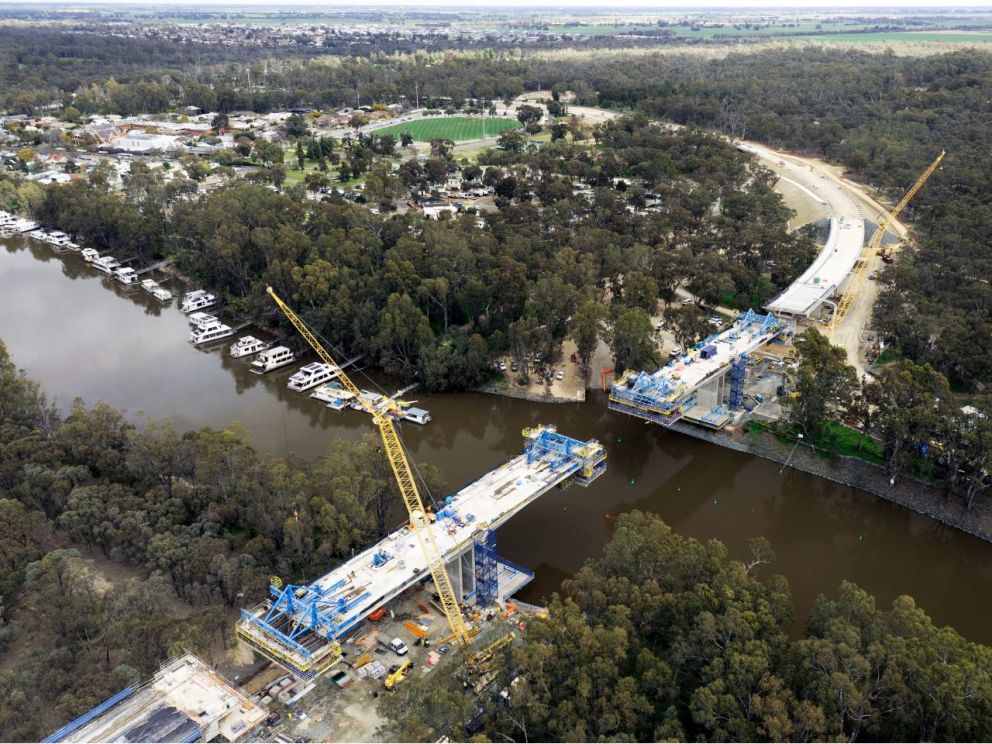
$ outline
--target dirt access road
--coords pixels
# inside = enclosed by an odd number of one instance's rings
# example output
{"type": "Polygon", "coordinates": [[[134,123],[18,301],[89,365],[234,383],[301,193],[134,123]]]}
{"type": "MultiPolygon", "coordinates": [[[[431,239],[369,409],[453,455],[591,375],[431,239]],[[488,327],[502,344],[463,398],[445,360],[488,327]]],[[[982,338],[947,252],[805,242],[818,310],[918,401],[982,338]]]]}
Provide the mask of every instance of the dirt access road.
{"type": "MultiPolygon", "coordinates": [[[[817,159],[776,151],[756,142],[739,142],[750,147],[766,167],[781,176],[776,189],[797,213],[792,229],[810,221],[829,216],[863,217],[878,223],[886,210],[872,195],[867,188],[843,177],[841,168],[817,159]]],[[[846,348],[849,362],[861,377],[867,366],[862,344],[864,332],[870,321],[878,290],[877,283],[868,281],[855,299],[837,331],[833,342],[846,348]]],[[[569,105],[568,112],[588,124],[597,124],[618,117],[617,113],[593,107],[569,105]]],[[[537,91],[523,95],[514,100],[514,107],[520,103],[550,98],[550,91],[537,91]]],[[[881,269],[882,262],[876,255],[863,256],[869,263],[869,272],[881,269]]],[[[895,220],[889,228],[901,238],[905,238],[908,229],[901,223],[895,220]]],[[[603,359],[602,351],[597,351],[596,360],[603,359]]]]}

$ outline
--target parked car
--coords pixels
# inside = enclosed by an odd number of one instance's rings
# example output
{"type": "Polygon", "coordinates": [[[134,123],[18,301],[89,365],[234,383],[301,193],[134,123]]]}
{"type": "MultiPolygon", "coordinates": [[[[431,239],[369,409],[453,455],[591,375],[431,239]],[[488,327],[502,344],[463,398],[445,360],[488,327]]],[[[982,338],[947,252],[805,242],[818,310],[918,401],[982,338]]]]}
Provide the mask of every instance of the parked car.
{"type": "Polygon", "coordinates": [[[680,356],[684,353],[683,347],[681,345],[677,345],[671,350],[670,355],[674,358],[680,356]]]}
{"type": "Polygon", "coordinates": [[[500,359],[498,367],[501,372],[505,372],[507,368],[506,365],[505,361],[501,360],[500,359]]]}
{"type": "Polygon", "coordinates": [[[683,299],[681,304],[684,306],[690,305],[694,303],[696,301],[692,298],[685,298],[687,299],[683,299]]]}
{"type": "Polygon", "coordinates": [[[511,370],[516,373],[519,369],[519,363],[515,361],[513,361],[511,365],[511,370]]]}
{"type": "Polygon", "coordinates": [[[563,370],[558,370],[556,374],[555,373],[555,378],[560,381],[564,379],[565,374],[563,370]]]}

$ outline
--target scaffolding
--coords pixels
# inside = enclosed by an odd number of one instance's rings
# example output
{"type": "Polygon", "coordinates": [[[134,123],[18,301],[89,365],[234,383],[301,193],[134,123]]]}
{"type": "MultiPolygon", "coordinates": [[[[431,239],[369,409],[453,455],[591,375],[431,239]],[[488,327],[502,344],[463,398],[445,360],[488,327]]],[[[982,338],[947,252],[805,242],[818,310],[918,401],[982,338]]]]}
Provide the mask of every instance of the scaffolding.
{"type": "Polygon", "coordinates": [[[746,377],[748,358],[746,354],[741,354],[732,362],[730,374],[730,383],[729,404],[731,408],[738,409],[743,407],[744,389],[744,385],[746,377]]]}
{"type": "MultiPolygon", "coordinates": [[[[778,332],[780,325],[777,318],[748,310],[737,317],[731,327],[720,333],[712,335],[694,346],[691,350],[653,373],[633,370],[626,371],[611,387],[608,402],[609,409],[631,415],[669,427],[681,419],[697,404],[697,389],[724,374],[730,366],[732,388],[730,398],[731,406],[739,406],[743,399],[743,385],[746,374],[746,356],[770,341],[778,332]]],[[[718,419],[726,412],[716,411],[718,419]]]]}
{"type": "Polygon", "coordinates": [[[496,552],[496,535],[493,529],[483,529],[478,532],[475,539],[474,548],[475,581],[476,591],[476,604],[485,607],[496,603],[498,596],[498,558],[496,552]]]}

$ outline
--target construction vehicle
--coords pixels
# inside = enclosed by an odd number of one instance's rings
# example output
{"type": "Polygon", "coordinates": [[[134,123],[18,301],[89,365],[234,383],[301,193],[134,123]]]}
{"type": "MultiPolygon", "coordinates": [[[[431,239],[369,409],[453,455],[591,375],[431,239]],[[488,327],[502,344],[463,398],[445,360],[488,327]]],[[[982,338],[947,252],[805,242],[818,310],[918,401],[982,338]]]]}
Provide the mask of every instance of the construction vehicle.
{"type": "Polygon", "coordinates": [[[388,650],[392,651],[398,655],[402,656],[408,654],[408,648],[404,641],[398,637],[387,640],[385,637],[381,636],[376,640],[380,646],[388,650]]]}
{"type": "Polygon", "coordinates": [[[515,634],[511,632],[502,636],[498,639],[484,648],[471,661],[468,666],[469,673],[477,673],[481,674],[487,672],[492,668],[495,661],[495,655],[501,649],[509,645],[515,638],[515,634]]]}
{"type": "MultiPolygon", "coordinates": [[[[407,455],[391,417],[388,412],[372,405],[342,369],[338,381],[371,416],[379,431],[385,452],[408,514],[410,531],[415,535],[425,559],[439,597],[440,603],[454,638],[467,649],[470,658],[474,657],[471,646],[471,635],[446,569],[444,559],[430,528],[432,516],[425,508],[407,455]]],[[[282,312],[313,349],[323,362],[341,369],[312,331],[275,292],[271,286],[266,290],[282,312]]]]}
{"type": "Polygon", "coordinates": [[[412,667],[412,662],[408,660],[401,664],[393,671],[386,676],[384,682],[384,687],[390,690],[405,679],[409,669],[412,667]]]}
{"type": "Polygon", "coordinates": [[[872,255],[877,255],[886,263],[892,263],[892,246],[882,248],[882,244],[885,234],[901,212],[936,170],[945,155],[943,150],[917,180],[891,212],[883,212],[882,218],[870,241],[862,253],[850,275],[847,286],[833,313],[830,321],[829,336],[832,342],[835,340],[839,326],[849,311],[856,297],[860,294],[867,276],[870,272],[872,255]]]}

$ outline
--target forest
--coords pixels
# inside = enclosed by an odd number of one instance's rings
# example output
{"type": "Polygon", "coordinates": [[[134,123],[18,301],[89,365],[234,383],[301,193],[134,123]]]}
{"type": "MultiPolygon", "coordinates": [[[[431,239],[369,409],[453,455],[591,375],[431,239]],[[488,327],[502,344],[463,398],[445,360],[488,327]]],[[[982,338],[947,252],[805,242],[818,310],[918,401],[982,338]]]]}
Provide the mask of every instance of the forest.
{"type": "MultiPolygon", "coordinates": [[[[284,322],[265,295],[266,286],[275,287],[330,344],[348,356],[369,353],[389,372],[420,380],[429,391],[472,388],[487,378],[494,354],[511,351],[522,360],[538,351],[553,360],[566,336],[583,332],[571,318],[588,320],[582,355],[591,353],[600,330],[609,327],[614,349],[639,349],[616,354],[620,367],[655,364],[650,318],[682,282],[704,302],[756,307],[780,290],[808,263],[816,249],[810,240],[785,231],[789,212],[772,188],[771,175],[733,147],[703,132],[669,132],[640,117],[614,122],[596,131],[597,149],[564,138],[523,152],[501,151],[484,157],[481,166],[460,166],[447,148],[421,165],[415,159],[401,163],[396,179],[403,193],[429,191],[450,176],[495,187],[497,209],[480,220],[473,213],[434,221],[416,213],[376,215],[337,196],[306,200],[302,188],[283,193],[239,181],[193,201],[183,198],[175,180],[168,188],[141,169],[128,181],[123,201],[92,181],[47,188],[34,213],[43,222],[72,232],[96,247],[151,257],[170,251],[181,271],[223,294],[231,307],[272,328],[284,322]],[[653,185],[655,209],[642,182],[653,185]]],[[[355,164],[360,143],[350,142],[340,157],[355,164]]]]}
{"type": "MultiPolygon", "coordinates": [[[[90,408],[78,399],[66,415],[59,414],[36,384],[19,372],[0,342],[0,566],[0,733],[0,741],[36,741],[127,685],[148,677],[164,659],[183,647],[212,660],[233,641],[234,609],[262,597],[270,575],[312,576],[393,528],[399,493],[374,440],[332,442],[326,454],[311,461],[258,456],[244,431],[238,427],[177,433],[166,423],[134,424],[121,412],[101,403],[90,408]]],[[[418,466],[432,492],[444,492],[436,467],[418,466]]]]}
{"type": "Polygon", "coordinates": [[[507,692],[478,705],[457,678],[419,678],[383,701],[389,721],[380,733],[385,741],[435,741],[446,734],[454,740],[466,738],[465,720],[480,728],[478,741],[983,741],[992,736],[992,648],[967,641],[951,628],[939,628],[905,595],[884,608],[854,584],[843,582],[834,598],[819,596],[803,631],[793,635],[794,609],[787,580],[771,574],[775,554],[764,539],[752,540],[750,555],[742,561],[729,559],[726,547],[716,539],[704,542],[678,535],[654,515],[634,511],[621,516],[601,558],[589,562],[551,601],[547,620],[532,619],[521,641],[505,650],[496,687],[507,692]]]}
{"type": "Polygon", "coordinates": [[[986,278],[992,273],[989,251],[992,216],[986,195],[992,190],[992,154],[982,145],[992,139],[992,57],[984,51],[966,50],[924,56],[813,48],[738,52],[715,58],[673,53],[612,53],[599,55],[517,56],[497,50],[384,59],[373,56],[287,62],[267,72],[264,88],[246,89],[236,68],[215,67],[201,80],[184,80],[182,71],[164,77],[150,71],[125,84],[99,75],[99,65],[80,65],[94,72],[86,78],[66,79],[59,67],[26,82],[21,65],[8,65],[5,90],[10,97],[23,90],[48,91],[65,105],[69,92],[82,112],[111,111],[122,113],[193,104],[209,110],[243,108],[262,110],[297,105],[332,107],[348,104],[359,89],[368,100],[390,102],[415,95],[446,95],[458,102],[470,97],[508,99],[541,85],[558,92],[573,91],[579,104],[638,109],[652,116],[714,129],[842,163],[856,180],[876,185],[890,201],[895,202],[941,149],[948,151],[944,164],[904,213],[904,219],[914,224],[917,241],[883,277],[885,291],[877,304],[876,325],[899,355],[930,364],[961,387],[992,382],[992,357],[983,352],[992,345],[992,290],[986,278]]]}

